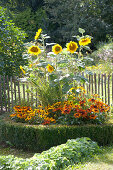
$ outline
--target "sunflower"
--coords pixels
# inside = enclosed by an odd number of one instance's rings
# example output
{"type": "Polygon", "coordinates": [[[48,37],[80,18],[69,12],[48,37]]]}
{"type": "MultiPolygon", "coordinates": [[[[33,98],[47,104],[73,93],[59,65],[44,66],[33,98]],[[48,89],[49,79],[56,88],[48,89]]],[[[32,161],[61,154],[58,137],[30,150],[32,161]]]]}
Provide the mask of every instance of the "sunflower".
{"type": "Polygon", "coordinates": [[[87,37],[88,38],[84,38],[80,39],[79,44],[81,46],[85,46],[89,44],[90,42],[91,44],[91,39],[87,37]]]}
{"type": "Polygon", "coordinates": [[[67,51],[70,51],[68,52],[73,53],[77,50],[78,46],[76,42],[70,41],[71,42],[67,44],[67,51]]]}
{"type": "Polygon", "coordinates": [[[52,51],[56,54],[58,54],[62,51],[62,47],[58,44],[57,44],[52,47],[52,51]]]}
{"type": "Polygon", "coordinates": [[[37,33],[36,31],[35,40],[37,40],[38,39],[42,31],[41,27],[40,29],[38,29],[37,33]]]}
{"type": "Polygon", "coordinates": [[[28,51],[30,54],[37,55],[41,53],[41,51],[39,47],[37,46],[31,46],[28,51]]]}
{"type": "Polygon", "coordinates": [[[49,63],[47,66],[47,68],[48,72],[52,73],[54,70],[53,65],[52,67],[49,63]]]}

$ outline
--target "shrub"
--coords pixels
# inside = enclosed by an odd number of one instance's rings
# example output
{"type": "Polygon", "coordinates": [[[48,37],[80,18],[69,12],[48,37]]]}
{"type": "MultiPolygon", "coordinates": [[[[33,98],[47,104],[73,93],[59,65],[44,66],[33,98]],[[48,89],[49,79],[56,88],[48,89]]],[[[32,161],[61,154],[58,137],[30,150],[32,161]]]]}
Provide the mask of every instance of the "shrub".
{"type": "Polygon", "coordinates": [[[27,60],[23,59],[22,56],[23,52],[25,51],[24,42],[23,42],[25,39],[25,33],[15,26],[12,22],[7,15],[7,10],[1,7],[0,8],[0,42],[1,40],[0,45],[1,43],[0,48],[0,75],[17,76],[20,74],[20,70],[19,66],[27,64],[27,60]]]}
{"type": "Polygon", "coordinates": [[[27,159],[17,158],[13,156],[0,156],[0,168],[2,169],[6,169],[6,168],[14,170],[15,169],[39,169],[43,170],[48,169],[64,169],[71,165],[75,164],[73,163],[78,163],[83,161],[90,157],[91,157],[95,154],[100,152],[100,149],[96,142],[91,141],[89,138],[77,138],[76,140],[72,139],[73,140],[69,140],[64,144],[60,145],[56,147],[53,147],[48,150],[43,152],[40,155],[39,153],[34,155],[32,158],[27,159]]]}
{"type": "Polygon", "coordinates": [[[50,147],[65,143],[68,139],[75,139],[79,137],[87,137],[91,138],[91,140],[98,142],[99,145],[104,145],[102,146],[113,144],[113,128],[112,124],[96,125],[83,125],[79,126],[55,125],[45,125],[47,126],[39,125],[29,125],[21,123],[16,123],[8,120],[7,116],[5,119],[3,117],[0,121],[0,142],[2,141],[11,144],[11,146],[15,146],[16,148],[20,148],[24,150],[29,150],[37,152],[40,152],[49,149],[50,147]]]}

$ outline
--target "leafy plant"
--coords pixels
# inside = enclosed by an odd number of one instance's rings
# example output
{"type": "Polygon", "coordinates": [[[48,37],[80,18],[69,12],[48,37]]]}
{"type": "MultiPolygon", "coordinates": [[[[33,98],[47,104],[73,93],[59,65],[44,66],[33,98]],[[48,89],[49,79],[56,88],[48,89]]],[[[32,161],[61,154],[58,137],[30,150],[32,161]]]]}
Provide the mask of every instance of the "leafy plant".
{"type": "Polygon", "coordinates": [[[84,138],[80,138],[69,140],[64,144],[54,147],[50,148],[49,150],[45,151],[40,154],[39,153],[35,154],[32,158],[27,159],[17,158],[13,156],[0,156],[0,168],[5,170],[6,169],[10,169],[14,170],[18,168],[19,169],[38,169],[40,168],[41,170],[50,169],[64,169],[71,165],[75,164],[76,163],[82,162],[95,154],[100,152],[101,151],[97,143],[92,141],[88,138],[82,137],[84,138]]]}

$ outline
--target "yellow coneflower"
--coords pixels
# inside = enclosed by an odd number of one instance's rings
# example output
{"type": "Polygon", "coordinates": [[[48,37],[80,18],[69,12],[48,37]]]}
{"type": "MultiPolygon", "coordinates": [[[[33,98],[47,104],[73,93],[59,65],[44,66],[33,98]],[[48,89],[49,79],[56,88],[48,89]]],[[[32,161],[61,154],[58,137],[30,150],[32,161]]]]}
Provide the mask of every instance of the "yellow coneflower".
{"type": "Polygon", "coordinates": [[[35,40],[37,40],[38,39],[42,31],[41,27],[40,29],[38,29],[37,33],[36,31],[35,40]]]}
{"type": "Polygon", "coordinates": [[[48,73],[49,71],[50,73],[54,71],[53,65],[52,67],[49,63],[47,66],[48,73]]]}
{"type": "Polygon", "coordinates": [[[56,54],[58,54],[62,51],[62,47],[58,44],[57,44],[52,47],[52,51],[56,54]]]}
{"type": "Polygon", "coordinates": [[[85,46],[89,44],[90,42],[91,44],[91,39],[87,37],[88,38],[84,38],[80,39],[79,44],[81,46],[85,46]]]}
{"type": "Polygon", "coordinates": [[[67,50],[72,53],[73,53],[77,50],[78,46],[76,42],[70,41],[71,42],[67,44],[67,50]]]}
{"type": "Polygon", "coordinates": [[[30,54],[37,55],[41,53],[41,51],[39,47],[37,46],[31,46],[28,51],[30,54]]]}
{"type": "Polygon", "coordinates": [[[22,66],[20,64],[20,68],[24,75],[26,73],[22,66]]]}

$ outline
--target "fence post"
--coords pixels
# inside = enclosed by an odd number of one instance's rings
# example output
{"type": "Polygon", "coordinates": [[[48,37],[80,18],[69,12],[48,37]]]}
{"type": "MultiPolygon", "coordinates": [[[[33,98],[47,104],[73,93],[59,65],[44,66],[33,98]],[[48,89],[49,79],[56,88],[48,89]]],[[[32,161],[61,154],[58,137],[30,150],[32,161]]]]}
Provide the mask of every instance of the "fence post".
{"type": "Polygon", "coordinates": [[[110,75],[108,75],[108,105],[110,105],[110,75]]]}

